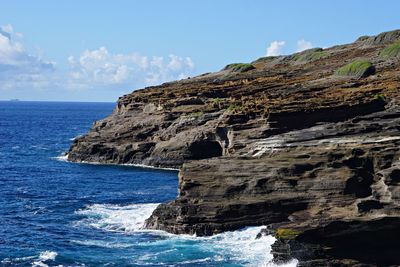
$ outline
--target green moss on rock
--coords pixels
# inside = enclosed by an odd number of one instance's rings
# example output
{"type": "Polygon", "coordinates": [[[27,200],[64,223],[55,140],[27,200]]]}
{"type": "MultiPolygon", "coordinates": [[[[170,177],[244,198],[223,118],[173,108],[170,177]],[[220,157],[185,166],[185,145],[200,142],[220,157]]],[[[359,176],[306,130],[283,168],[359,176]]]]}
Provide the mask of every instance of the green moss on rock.
{"type": "Polygon", "coordinates": [[[266,63],[276,60],[280,58],[282,58],[282,56],[268,56],[264,57],[261,57],[252,62],[252,64],[262,63],[266,63]]]}
{"type": "Polygon", "coordinates": [[[230,70],[234,72],[241,72],[239,73],[245,72],[256,68],[251,64],[247,63],[233,63],[235,64],[230,64],[225,67],[224,70],[230,70]]]}
{"type": "Polygon", "coordinates": [[[297,230],[285,228],[278,228],[276,232],[276,237],[280,239],[293,239],[297,237],[301,232],[297,230]]]}
{"type": "Polygon", "coordinates": [[[379,56],[385,59],[393,58],[398,57],[400,58],[400,41],[398,41],[388,46],[382,50],[379,54],[379,56]]]}
{"type": "Polygon", "coordinates": [[[293,60],[299,62],[306,62],[313,61],[328,57],[329,55],[329,53],[325,51],[321,48],[313,48],[315,49],[310,49],[300,53],[293,55],[293,60]]]}
{"type": "Polygon", "coordinates": [[[375,74],[375,68],[371,62],[367,60],[357,60],[344,66],[340,68],[336,71],[336,75],[339,76],[344,76],[360,78],[375,74]]]}
{"type": "Polygon", "coordinates": [[[379,101],[383,101],[386,102],[386,98],[384,94],[380,93],[378,93],[374,95],[374,99],[379,101]]]}

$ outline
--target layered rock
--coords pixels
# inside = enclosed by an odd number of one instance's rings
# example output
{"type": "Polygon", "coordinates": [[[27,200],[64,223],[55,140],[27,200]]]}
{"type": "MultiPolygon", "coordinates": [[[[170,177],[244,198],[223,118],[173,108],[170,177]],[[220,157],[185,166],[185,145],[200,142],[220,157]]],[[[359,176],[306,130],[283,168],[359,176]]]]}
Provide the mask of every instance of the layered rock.
{"type": "Polygon", "coordinates": [[[89,134],[75,140],[68,154],[68,159],[75,162],[92,161],[107,163],[121,163],[144,164],[160,167],[179,168],[179,198],[169,203],[160,205],[146,223],[148,228],[160,229],[175,233],[193,233],[207,235],[251,225],[269,225],[278,238],[274,248],[275,259],[280,262],[296,256],[304,266],[350,265],[363,264],[386,266],[400,264],[396,253],[400,248],[393,236],[398,236],[400,195],[400,130],[400,63],[398,58],[380,58],[380,51],[397,40],[400,35],[399,30],[370,37],[363,37],[351,44],[325,49],[313,49],[289,56],[261,58],[249,64],[232,64],[219,72],[139,90],[120,98],[112,115],[94,124],[89,134]],[[357,77],[336,75],[337,69],[358,59],[366,59],[373,64],[375,72],[357,77]]]}

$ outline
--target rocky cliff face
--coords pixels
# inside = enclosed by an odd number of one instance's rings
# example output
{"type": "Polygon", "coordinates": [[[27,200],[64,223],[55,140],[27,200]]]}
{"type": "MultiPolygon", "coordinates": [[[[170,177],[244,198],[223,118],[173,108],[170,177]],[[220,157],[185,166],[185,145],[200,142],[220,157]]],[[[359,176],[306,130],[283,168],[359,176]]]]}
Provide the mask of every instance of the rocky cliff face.
{"type": "Polygon", "coordinates": [[[274,246],[275,261],[284,261],[294,257],[300,260],[300,266],[353,266],[359,264],[374,266],[399,265],[400,203],[400,50],[400,30],[369,37],[362,37],[353,43],[325,49],[313,49],[288,56],[261,58],[249,64],[231,64],[219,72],[139,90],[120,98],[112,115],[95,123],[88,134],[75,140],[68,154],[68,160],[77,162],[127,163],[179,168],[179,195],[176,200],[159,206],[147,221],[147,228],[161,229],[174,233],[193,233],[207,235],[251,225],[269,225],[267,232],[274,234],[278,240],[274,246]]]}

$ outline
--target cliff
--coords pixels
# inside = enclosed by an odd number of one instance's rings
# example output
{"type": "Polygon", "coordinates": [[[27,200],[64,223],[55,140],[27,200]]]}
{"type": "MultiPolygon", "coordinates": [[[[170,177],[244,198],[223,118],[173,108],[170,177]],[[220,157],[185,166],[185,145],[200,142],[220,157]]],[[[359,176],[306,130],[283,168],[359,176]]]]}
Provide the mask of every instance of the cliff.
{"type": "Polygon", "coordinates": [[[265,233],[273,233],[278,239],[274,246],[274,257],[277,262],[296,257],[303,266],[387,266],[399,264],[400,205],[400,31],[392,31],[369,37],[361,37],[353,43],[325,49],[312,49],[287,56],[261,58],[248,64],[231,64],[218,72],[138,90],[120,98],[114,111],[109,117],[95,123],[89,133],[75,140],[68,153],[68,160],[76,162],[88,162],[144,164],[159,167],[179,168],[179,195],[176,200],[159,206],[147,221],[148,228],[165,230],[174,233],[193,233],[207,235],[251,225],[269,225],[265,233]]]}

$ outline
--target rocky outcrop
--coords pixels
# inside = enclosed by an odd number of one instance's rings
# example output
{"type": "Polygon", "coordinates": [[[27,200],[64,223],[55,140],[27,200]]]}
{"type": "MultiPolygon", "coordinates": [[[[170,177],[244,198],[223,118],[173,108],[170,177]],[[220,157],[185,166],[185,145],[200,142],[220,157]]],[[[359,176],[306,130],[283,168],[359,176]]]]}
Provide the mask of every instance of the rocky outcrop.
{"type": "Polygon", "coordinates": [[[399,39],[399,30],[372,37],[363,37],[351,44],[325,49],[314,49],[288,56],[262,58],[249,64],[233,64],[216,73],[211,73],[188,79],[139,90],[120,98],[114,111],[109,117],[95,123],[88,134],[75,140],[68,154],[68,159],[75,162],[92,161],[107,163],[126,163],[179,168],[179,196],[172,202],[160,205],[146,222],[148,228],[165,230],[174,233],[185,233],[207,235],[252,225],[268,225],[268,231],[277,237],[273,252],[276,261],[285,261],[294,257],[300,260],[299,266],[388,266],[400,264],[400,259],[397,255],[400,245],[395,241],[399,233],[400,208],[400,63],[398,59],[384,59],[379,56],[381,50],[399,39]],[[374,67],[374,74],[357,76],[338,76],[336,70],[359,59],[368,60],[374,67]]]}

